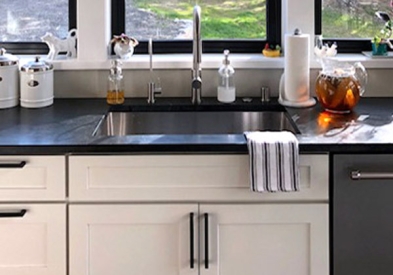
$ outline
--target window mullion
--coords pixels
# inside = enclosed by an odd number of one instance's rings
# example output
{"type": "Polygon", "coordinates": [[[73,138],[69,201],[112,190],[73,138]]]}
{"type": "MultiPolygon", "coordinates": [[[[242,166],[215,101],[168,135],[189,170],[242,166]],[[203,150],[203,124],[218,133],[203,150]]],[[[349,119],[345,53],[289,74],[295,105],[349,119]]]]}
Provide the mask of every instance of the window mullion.
{"type": "Polygon", "coordinates": [[[76,11],[77,7],[77,0],[69,0],[68,7],[69,5],[69,28],[70,30],[76,28],[77,28],[77,18],[76,20],[77,15],[76,11]]]}
{"type": "Polygon", "coordinates": [[[315,0],[315,12],[314,10],[315,16],[315,34],[317,35],[321,35],[322,33],[322,0],[315,0]]]}
{"type": "Polygon", "coordinates": [[[114,34],[118,35],[124,33],[125,33],[125,0],[112,0],[111,7],[111,12],[112,30],[112,34],[114,34]]]}
{"type": "Polygon", "coordinates": [[[268,0],[266,1],[266,5],[267,31],[267,40],[270,44],[277,45],[281,45],[281,27],[282,29],[281,15],[282,9],[281,4],[281,0],[268,0]]]}

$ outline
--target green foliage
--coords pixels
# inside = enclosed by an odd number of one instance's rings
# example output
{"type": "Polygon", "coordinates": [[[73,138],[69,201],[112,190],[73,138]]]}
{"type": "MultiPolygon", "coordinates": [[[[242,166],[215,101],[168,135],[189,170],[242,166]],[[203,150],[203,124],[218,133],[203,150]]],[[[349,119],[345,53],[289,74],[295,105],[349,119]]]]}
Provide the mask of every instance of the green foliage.
{"type": "MultiPolygon", "coordinates": [[[[266,0],[196,0],[202,9],[202,35],[204,39],[220,39],[225,38],[232,39],[258,39],[266,37],[266,0]]],[[[325,38],[367,38],[379,41],[390,36],[387,26],[374,16],[376,7],[372,5],[364,5],[357,9],[350,16],[347,11],[332,5],[328,5],[323,8],[322,24],[323,28],[322,33],[325,38]]],[[[138,8],[149,10],[167,19],[182,19],[191,20],[195,0],[169,0],[164,2],[161,0],[133,0],[132,5],[138,8]]],[[[389,8],[389,3],[377,7],[384,10],[389,8]]]]}
{"type": "Polygon", "coordinates": [[[381,25],[374,22],[372,16],[364,17],[352,17],[340,11],[333,9],[325,8],[323,11],[322,23],[323,29],[323,36],[326,37],[338,38],[336,37],[345,38],[370,38],[374,37],[376,33],[378,33],[381,28],[381,25]]]}
{"type": "Polygon", "coordinates": [[[370,6],[365,6],[362,10],[358,10],[357,13],[350,15],[342,10],[331,7],[325,7],[323,10],[323,19],[322,24],[324,37],[339,38],[367,38],[372,39],[372,42],[378,44],[391,37],[392,33],[392,24],[390,20],[383,24],[383,20],[379,19],[375,16],[375,11],[370,4],[370,6]]]}
{"type": "MultiPolygon", "coordinates": [[[[240,2],[236,1],[208,0],[210,1],[199,1],[202,11],[202,37],[205,39],[261,39],[266,37],[266,0],[245,0],[240,2]]],[[[166,1],[164,5],[162,0],[134,0],[133,5],[137,7],[149,10],[165,18],[172,19],[186,19],[191,20],[195,1],[184,1],[180,2],[176,0],[172,0],[166,1]]]]}

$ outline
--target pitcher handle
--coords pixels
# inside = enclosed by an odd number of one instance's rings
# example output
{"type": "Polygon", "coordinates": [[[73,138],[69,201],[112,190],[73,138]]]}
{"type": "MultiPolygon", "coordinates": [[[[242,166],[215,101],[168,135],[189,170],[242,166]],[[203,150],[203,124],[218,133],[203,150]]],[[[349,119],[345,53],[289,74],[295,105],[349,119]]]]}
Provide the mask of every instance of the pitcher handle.
{"type": "Polygon", "coordinates": [[[360,90],[360,96],[362,96],[364,94],[366,85],[367,85],[368,80],[368,76],[367,72],[365,68],[362,64],[361,62],[355,62],[354,65],[356,72],[356,77],[359,81],[361,89],[360,90]]]}

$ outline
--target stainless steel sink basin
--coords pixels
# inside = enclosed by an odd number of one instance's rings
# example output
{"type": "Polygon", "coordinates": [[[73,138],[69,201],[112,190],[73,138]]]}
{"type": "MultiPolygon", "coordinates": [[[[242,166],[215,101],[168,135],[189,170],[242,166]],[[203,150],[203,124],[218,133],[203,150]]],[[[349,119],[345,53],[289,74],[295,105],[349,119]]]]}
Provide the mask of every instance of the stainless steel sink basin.
{"type": "Polygon", "coordinates": [[[285,111],[187,111],[184,112],[180,111],[121,111],[119,112],[108,112],[97,125],[93,135],[115,136],[136,135],[161,134],[174,135],[201,134],[241,134],[246,131],[263,130],[270,130],[274,131],[287,130],[296,133],[300,133],[291,119],[285,111]]]}

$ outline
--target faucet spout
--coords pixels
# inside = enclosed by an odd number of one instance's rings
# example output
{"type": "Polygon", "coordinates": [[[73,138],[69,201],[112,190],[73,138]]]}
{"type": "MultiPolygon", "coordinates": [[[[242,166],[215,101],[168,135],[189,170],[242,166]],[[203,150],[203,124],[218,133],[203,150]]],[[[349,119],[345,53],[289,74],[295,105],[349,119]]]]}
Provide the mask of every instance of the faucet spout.
{"type": "Polygon", "coordinates": [[[193,57],[192,80],[192,88],[191,99],[192,103],[197,105],[201,103],[202,82],[201,69],[202,48],[201,31],[201,8],[196,4],[193,11],[193,57]]]}

